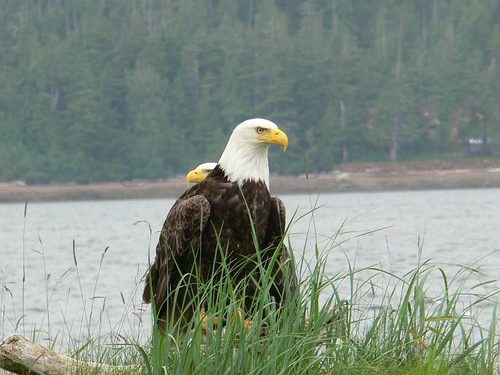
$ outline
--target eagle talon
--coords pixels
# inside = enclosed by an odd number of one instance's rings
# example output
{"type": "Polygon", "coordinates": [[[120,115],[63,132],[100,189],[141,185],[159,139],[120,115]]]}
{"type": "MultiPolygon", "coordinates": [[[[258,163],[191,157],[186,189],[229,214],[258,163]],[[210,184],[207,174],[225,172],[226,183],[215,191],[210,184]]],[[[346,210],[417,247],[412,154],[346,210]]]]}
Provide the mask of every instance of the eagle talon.
{"type": "Polygon", "coordinates": [[[243,322],[243,326],[244,330],[246,333],[250,332],[250,331],[252,328],[253,322],[251,320],[247,319],[246,318],[243,322]]]}
{"type": "Polygon", "coordinates": [[[239,321],[243,326],[244,331],[247,333],[252,329],[253,322],[249,319],[245,319],[243,309],[240,307],[238,307],[238,313],[237,311],[239,321]]]}
{"type": "MultiPolygon", "coordinates": [[[[219,324],[220,320],[218,316],[214,316],[214,317],[210,319],[205,309],[202,307],[199,314],[200,318],[201,325],[202,335],[205,336],[210,327],[209,326],[209,322],[211,319],[212,325],[212,327],[216,328],[219,324]]],[[[196,327],[191,330],[193,334],[196,330],[196,327]]]]}

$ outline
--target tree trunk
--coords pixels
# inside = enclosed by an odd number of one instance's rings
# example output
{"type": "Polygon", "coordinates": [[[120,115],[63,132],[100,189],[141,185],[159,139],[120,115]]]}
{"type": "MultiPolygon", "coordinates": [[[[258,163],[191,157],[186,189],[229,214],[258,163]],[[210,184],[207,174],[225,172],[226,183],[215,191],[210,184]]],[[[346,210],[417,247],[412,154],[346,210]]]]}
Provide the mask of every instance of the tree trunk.
{"type": "MultiPolygon", "coordinates": [[[[340,117],[341,127],[345,134],[346,124],[346,108],[345,104],[343,100],[341,100],[340,103],[340,117]]],[[[348,145],[344,139],[343,145],[342,148],[342,162],[345,163],[349,161],[349,152],[348,145]]]]}
{"type": "Polygon", "coordinates": [[[51,86],[51,112],[54,113],[58,111],[59,105],[59,100],[60,90],[57,83],[51,86]]]}
{"type": "Polygon", "coordinates": [[[124,371],[140,371],[140,367],[135,365],[125,366],[114,366],[97,363],[84,362],[59,354],[52,350],[30,341],[21,335],[13,335],[8,337],[0,343],[0,367],[10,372],[17,374],[42,374],[47,375],[58,374],[56,375],[83,373],[87,374],[102,373],[121,373],[124,371]]]}
{"type": "Polygon", "coordinates": [[[402,18],[401,13],[399,17],[399,22],[397,48],[396,73],[396,86],[395,90],[397,106],[396,111],[393,117],[393,122],[391,130],[391,134],[390,151],[389,156],[391,161],[396,161],[398,158],[400,140],[401,124],[401,73],[402,35],[402,18]]]}
{"type": "Polygon", "coordinates": [[[429,29],[429,11],[427,8],[427,3],[422,4],[422,12],[421,35],[421,43],[419,61],[419,96],[421,105],[426,104],[427,100],[426,92],[424,87],[425,83],[425,74],[427,62],[427,57],[429,29]]]}
{"type": "Polygon", "coordinates": [[[400,129],[400,115],[398,114],[397,113],[393,120],[391,139],[390,155],[389,156],[391,161],[396,161],[398,158],[399,147],[400,129]]]}

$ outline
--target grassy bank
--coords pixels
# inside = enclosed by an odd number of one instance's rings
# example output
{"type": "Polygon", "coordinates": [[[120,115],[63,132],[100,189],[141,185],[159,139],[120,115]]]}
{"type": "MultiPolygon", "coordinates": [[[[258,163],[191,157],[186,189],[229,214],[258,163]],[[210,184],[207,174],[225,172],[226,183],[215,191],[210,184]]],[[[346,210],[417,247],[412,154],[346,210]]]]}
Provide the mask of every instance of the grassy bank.
{"type": "Polygon", "coordinates": [[[152,346],[143,348],[147,374],[161,374],[164,368],[168,374],[343,374],[494,374],[497,368],[499,351],[496,327],[497,311],[492,309],[490,326],[480,327],[470,316],[471,309],[493,296],[473,296],[450,284],[447,276],[442,274],[443,294],[428,299],[426,279],[430,272],[440,272],[436,266],[425,264],[402,277],[388,276],[398,280],[393,287],[384,290],[382,300],[370,303],[365,300],[371,288],[376,288],[376,274],[382,270],[358,270],[331,278],[325,278],[321,259],[302,284],[302,295],[280,314],[266,308],[271,302],[265,299],[259,302],[261,308],[251,316],[252,328],[247,333],[240,320],[229,320],[223,334],[220,330],[211,330],[214,317],[224,313],[234,316],[240,303],[235,299],[226,311],[220,306],[216,306],[209,312],[208,331],[204,337],[201,323],[194,321],[186,336],[179,337],[172,331],[166,338],[154,333],[152,346]],[[345,282],[350,286],[350,298],[342,299],[336,286],[345,282]],[[372,279],[359,282],[355,276],[366,271],[374,271],[372,279]],[[469,301],[467,309],[462,307],[464,297],[469,301]],[[327,295],[326,299],[319,298],[322,292],[327,295]]]}
{"type": "MultiPolygon", "coordinates": [[[[497,289],[486,294],[477,292],[478,285],[465,290],[464,279],[479,271],[473,266],[458,267],[453,274],[447,273],[437,264],[424,260],[407,272],[390,273],[377,267],[357,268],[348,262],[348,272],[331,275],[325,270],[328,255],[339,246],[335,233],[327,250],[315,250],[315,258],[306,260],[302,255],[306,249],[295,249],[300,277],[300,293],[289,300],[281,311],[276,310],[266,291],[272,286],[267,276],[258,281],[261,290],[255,303],[256,308],[245,316],[252,322],[249,330],[239,313],[245,283],[235,285],[227,268],[221,272],[229,273],[219,282],[213,281],[200,290],[192,302],[197,306],[208,300],[206,328],[198,315],[190,321],[186,334],[179,334],[175,322],[170,324],[166,335],[160,335],[158,328],[154,323],[151,336],[140,333],[144,327],[136,326],[137,332],[131,334],[116,330],[101,336],[102,317],[85,313],[79,337],[57,335],[51,339],[50,346],[58,348],[61,342],[65,342],[71,356],[84,360],[115,364],[139,364],[144,374],[350,374],[494,374],[499,372],[500,346],[498,332],[497,289]],[[223,329],[215,325],[215,317],[225,317],[226,324],[223,329]],[[428,281],[439,274],[440,286],[428,281]]],[[[34,339],[43,340],[45,332],[35,330],[31,333],[34,339]]],[[[104,252],[96,276],[96,285],[99,278],[104,252]]],[[[83,292],[80,285],[84,312],[85,308],[83,292]]],[[[77,253],[74,266],[78,271],[77,253]]],[[[138,373],[135,368],[128,373],[138,373]]],[[[270,270],[261,270],[269,275],[270,270]]]]}
{"type": "MultiPolygon", "coordinates": [[[[303,278],[301,295],[289,303],[281,314],[276,313],[264,292],[258,303],[259,307],[250,317],[252,326],[247,333],[237,312],[241,302],[235,297],[228,305],[217,303],[209,308],[206,332],[198,316],[194,319],[185,335],[178,334],[173,326],[166,337],[161,335],[154,326],[152,340],[138,341],[131,337],[122,337],[118,331],[102,337],[87,337],[87,342],[82,345],[80,338],[65,338],[70,345],[70,355],[82,360],[116,364],[139,364],[144,374],[339,374],[497,374],[500,355],[497,330],[498,311],[491,307],[491,324],[482,327],[473,317],[472,311],[494,301],[496,292],[482,296],[461,289],[458,274],[451,277],[442,272],[437,265],[426,263],[401,277],[385,273],[378,269],[353,269],[350,273],[327,278],[324,272],[324,260],[319,258],[309,275],[303,278]],[[432,271],[441,273],[443,292],[439,295],[427,296],[427,278],[432,271]],[[383,290],[381,299],[375,298],[381,273],[393,280],[393,286],[383,290]],[[218,330],[214,323],[214,316],[227,316],[227,326],[218,330]],[[349,290],[349,298],[341,298],[340,285],[349,290]],[[357,277],[367,273],[372,275],[367,279],[357,277]]],[[[238,287],[228,283],[217,287],[235,295],[238,287]]],[[[474,272],[464,267],[459,273],[474,272]]],[[[33,332],[34,338],[41,338],[40,332],[33,332]]],[[[136,369],[119,373],[138,373],[136,369]]],[[[57,337],[52,345],[63,338],[57,337]]]]}
{"type": "MultiPolygon", "coordinates": [[[[154,325],[151,341],[117,340],[116,334],[106,338],[92,338],[87,344],[73,348],[73,355],[81,359],[118,364],[140,364],[145,374],[357,374],[498,374],[499,352],[497,328],[498,312],[493,306],[490,313],[491,323],[483,326],[475,320],[473,311],[495,301],[496,291],[486,296],[463,290],[457,281],[460,275],[447,276],[437,265],[426,263],[400,277],[375,269],[353,269],[350,273],[329,278],[325,276],[323,259],[319,259],[309,275],[303,278],[301,295],[291,301],[279,315],[272,307],[272,303],[263,292],[257,303],[259,308],[250,315],[251,327],[247,332],[238,312],[241,301],[236,297],[227,305],[218,301],[207,310],[206,331],[198,315],[191,322],[186,334],[178,334],[174,323],[164,337],[154,325]],[[429,296],[426,292],[428,275],[434,271],[442,274],[442,294],[429,296]],[[376,298],[381,273],[390,278],[393,285],[381,291],[382,298],[376,298]],[[227,323],[223,329],[216,327],[215,317],[226,316],[227,323]],[[349,291],[349,297],[342,298],[341,286],[349,291]]],[[[229,283],[216,287],[235,297],[238,287],[229,283]]],[[[464,267],[459,273],[474,272],[464,267]]],[[[264,282],[261,286],[265,290],[270,286],[264,282]]]]}

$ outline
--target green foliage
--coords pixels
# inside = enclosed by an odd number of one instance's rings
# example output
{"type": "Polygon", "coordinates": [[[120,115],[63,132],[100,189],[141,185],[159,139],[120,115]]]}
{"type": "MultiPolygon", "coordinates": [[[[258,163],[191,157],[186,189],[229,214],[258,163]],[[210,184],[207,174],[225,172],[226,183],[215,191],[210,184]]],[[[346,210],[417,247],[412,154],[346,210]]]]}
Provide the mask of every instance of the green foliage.
{"type": "MultiPolygon", "coordinates": [[[[493,374],[498,370],[497,313],[495,301],[498,291],[494,290],[484,295],[463,288],[463,282],[469,273],[477,272],[473,267],[461,267],[452,277],[430,261],[422,263],[402,277],[375,267],[356,269],[350,263],[348,273],[329,276],[326,270],[329,254],[339,246],[337,235],[344,229],[340,228],[321,252],[317,247],[314,258],[308,263],[302,258],[297,265],[301,275],[301,292],[289,299],[278,312],[267,292],[271,286],[271,263],[260,280],[251,279],[262,292],[257,294],[254,303],[255,309],[245,317],[251,321],[251,329],[246,329],[238,310],[244,303],[245,280],[236,286],[228,268],[222,268],[223,278],[216,277],[200,287],[192,303],[196,306],[202,306],[202,301],[212,301],[205,316],[195,315],[185,331],[179,332],[178,322],[170,321],[163,336],[154,324],[150,354],[143,348],[144,371],[149,374],[271,373],[276,374],[384,373],[399,374],[493,374]],[[490,327],[482,327],[471,319],[471,310],[485,303],[493,307],[490,327]],[[439,292],[431,288],[428,279],[438,274],[442,284],[439,292]],[[223,329],[215,321],[223,317],[226,322],[223,329]],[[215,290],[219,298],[212,298],[215,290]]],[[[419,254],[424,243],[419,241],[419,254]]]]}
{"type": "MultiPolygon", "coordinates": [[[[470,321],[470,309],[488,299],[493,304],[497,290],[487,295],[471,295],[469,291],[463,291],[459,280],[474,270],[464,268],[451,278],[435,265],[425,262],[401,278],[377,268],[351,269],[349,273],[326,277],[326,254],[318,253],[315,266],[305,266],[306,274],[302,274],[301,294],[290,300],[281,311],[275,311],[266,293],[260,293],[255,303],[258,307],[248,318],[251,322],[251,328],[246,330],[237,310],[245,302],[238,296],[238,289],[245,290],[243,285],[234,285],[229,274],[215,285],[207,284],[207,288],[199,290],[201,300],[209,300],[214,287],[225,296],[209,307],[204,325],[200,315],[193,317],[185,333],[179,333],[174,322],[169,323],[165,336],[154,326],[151,346],[143,349],[144,372],[150,374],[172,373],[176,374],[251,373],[294,374],[366,373],[417,374],[494,374],[497,370],[499,353],[496,332],[496,309],[492,310],[491,327],[481,327],[470,321]],[[441,274],[442,292],[437,295],[428,291],[429,287],[428,279],[432,273],[441,274]],[[221,329],[215,322],[225,316],[225,326],[221,329]],[[469,308],[463,309],[464,302],[469,308]]],[[[260,280],[263,292],[270,287],[269,281],[260,280]]]]}
{"type": "Polygon", "coordinates": [[[79,182],[162,177],[182,173],[203,161],[218,159],[232,127],[250,117],[266,117],[278,123],[290,136],[291,146],[286,158],[272,160],[272,171],[280,173],[303,173],[305,158],[311,171],[329,171],[342,159],[399,158],[417,157],[423,153],[443,154],[463,144],[470,137],[489,137],[493,144],[500,145],[500,34],[498,1],[412,1],[356,2],[343,0],[325,1],[220,1],[192,2],[136,0],[132,1],[15,1],[3,3],[0,15],[0,180],[21,179],[31,182],[74,180],[79,182]]]}
{"type": "Polygon", "coordinates": [[[203,301],[212,300],[205,315],[201,316],[201,309],[189,322],[187,329],[179,332],[179,322],[171,321],[163,335],[156,323],[153,307],[153,323],[151,340],[148,344],[116,332],[109,337],[89,338],[86,344],[77,346],[72,355],[80,359],[115,364],[134,365],[132,373],[137,373],[138,366],[146,374],[220,374],[224,373],[321,374],[342,373],[351,374],[374,373],[407,374],[495,374],[498,369],[499,352],[497,330],[498,311],[493,307],[490,326],[482,326],[471,317],[472,311],[476,306],[495,303],[496,290],[485,295],[477,294],[472,290],[463,290],[463,280],[477,270],[467,267],[460,268],[456,274],[449,275],[436,265],[426,262],[402,276],[371,267],[361,269],[351,268],[348,273],[328,276],[325,270],[329,248],[323,253],[318,252],[313,266],[298,262],[302,272],[301,293],[288,301],[282,310],[276,311],[266,292],[270,287],[269,279],[262,279],[259,284],[262,291],[254,302],[257,308],[246,316],[251,326],[247,329],[239,308],[245,304],[240,292],[245,290],[245,281],[235,286],[228,269],[223,270],[227,275],[198,289],[198,294],[189,302],[200,307],[203,301]],[[440,275],[442,286],[439,294],[427,279],[435,279],[434,273],[440,275]],[[213,300],[214,289],[222,297],[213,300]],[[216,319],[224,319],[224,328],[220,326],[216,319]]]}

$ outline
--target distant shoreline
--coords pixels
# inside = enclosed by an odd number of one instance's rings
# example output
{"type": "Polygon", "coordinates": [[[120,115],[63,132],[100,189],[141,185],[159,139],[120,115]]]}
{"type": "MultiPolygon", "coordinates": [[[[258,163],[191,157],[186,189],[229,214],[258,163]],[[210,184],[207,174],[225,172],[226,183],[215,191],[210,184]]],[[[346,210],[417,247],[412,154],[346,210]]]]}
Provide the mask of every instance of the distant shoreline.
{"type": "MultiPolygon", "coordinates": [[[[354,163],[342,165],[336,170],[330,173],[295,176],[271,176],[271,190],[273,194],[327,193],[348,192],[400,191],[405,190],[486,188],[500,188],[500,159],[474,159],[462,161],[433,161],[390,163],[354,163]]],[[[26,202],[97,200],[126,199],[151,199],[176,198],[187,188],[182,178],[171,179],[152,181],[110,182],[83,184],[72,184],[25,185],[20,182],[0,183],[0,202],[26,202]]]]}

